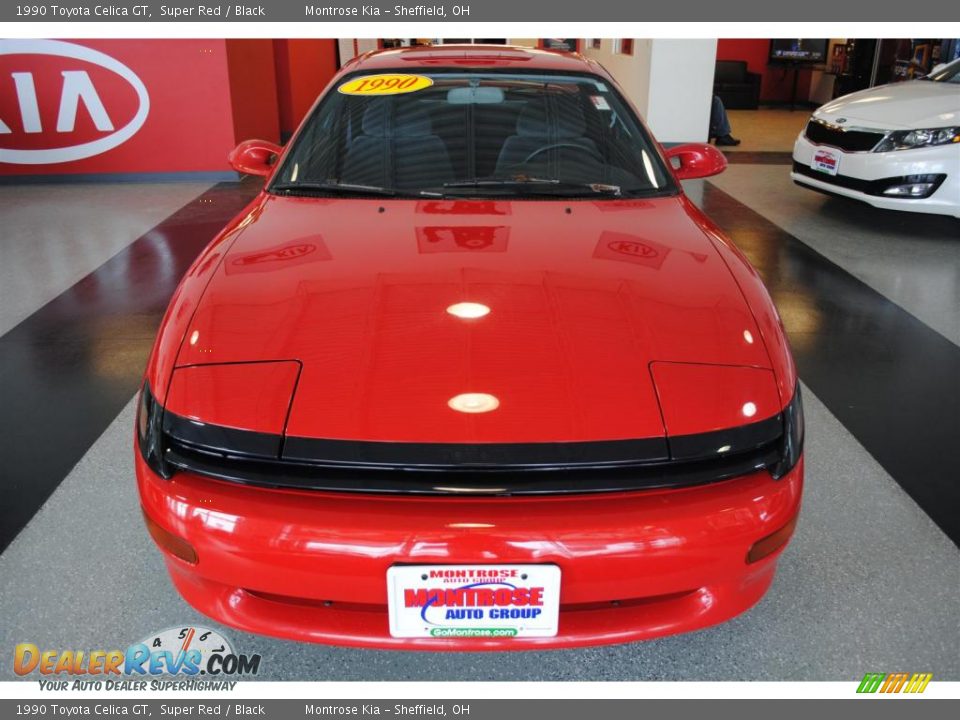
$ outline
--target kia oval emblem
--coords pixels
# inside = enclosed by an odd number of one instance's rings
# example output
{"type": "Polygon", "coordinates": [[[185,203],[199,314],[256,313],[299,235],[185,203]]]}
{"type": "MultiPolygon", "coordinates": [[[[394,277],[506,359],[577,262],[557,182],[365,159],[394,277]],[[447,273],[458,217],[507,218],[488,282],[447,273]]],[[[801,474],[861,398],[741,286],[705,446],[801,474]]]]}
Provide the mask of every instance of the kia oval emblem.
{"type": "Polygon", "coordinates": [[[838,118],[836,121],[837,124],[843,124],[847,122],[847,119],[845,118],[838,118]]]}
{"type": "MultiPolygon", "coordinates": [[[[150,109],[149,95],[143,82],[130,68],[105,53],[81,45],[57,40],[0,39],[0,55],[23,55],[52,56],[89,63],[114,73],[131,86],[137,96],[137,109],[131,119],[120,128],[115,128],[88,73],[81,69],[71,69],[60,72],[63,78],[56,132],[66,134],[74,129],[79,104],[83,104],[92,118],[97,130],[108,134],[93,140],[77,144],[50,148],[18,148],[4,147],[4,136],[14,133],[8,123],[12,118],[0,117],[0,163],[35,165],[70,162],[96,156],[119,146],[135,135],[145,123],[150,109]]],[[[44,127],[39,111],[33,73],[24,71],[13,72],[11,79],[15,86],[21,124],[25,133],[43,133],[44,127]]]]}

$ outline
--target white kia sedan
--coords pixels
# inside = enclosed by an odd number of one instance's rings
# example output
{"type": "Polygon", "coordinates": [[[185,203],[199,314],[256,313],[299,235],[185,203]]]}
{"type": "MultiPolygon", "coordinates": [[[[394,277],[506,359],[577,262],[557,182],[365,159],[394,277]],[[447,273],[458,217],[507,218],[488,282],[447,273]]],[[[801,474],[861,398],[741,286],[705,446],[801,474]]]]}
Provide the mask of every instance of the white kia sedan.
{"type": "Polygon", "coordinates": [[[840,97],[817,109],[795,142],[791,177],[796,183],[814,190],[857,199],[879,208],[960,216],[960,59],[935,69],[923,79],[877,87],[840,97]]]}

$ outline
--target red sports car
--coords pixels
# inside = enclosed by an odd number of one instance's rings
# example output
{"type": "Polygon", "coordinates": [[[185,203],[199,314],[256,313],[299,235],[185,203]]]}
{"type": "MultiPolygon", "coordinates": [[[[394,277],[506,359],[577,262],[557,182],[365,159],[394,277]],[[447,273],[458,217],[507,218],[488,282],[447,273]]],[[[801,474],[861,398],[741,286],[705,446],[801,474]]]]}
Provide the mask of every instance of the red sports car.
{"type": "Polygon", "coordinates": [[[373,52],[345,65],[284,149],[263,141],[246,141],[230,156],[235,169],[267,178],[263,191],[200,255],[172,299],[147,368],[136,421],[136,473],[146,523],[182,596],[200,611],[225,624],[256,633],[340,645],[429,650],[532,649],[627,642],[701,628],[729,619],[756,603],[772,582],[779,554],[792,535],[801,501],[803,420],[797,375],[777,313],[756,272],[732,243],[686,198],[677,180],[719,173],[726,162],[710,145],[658,146],[608,71],[579,55],[513,48],[453,47],[373,52]]]}

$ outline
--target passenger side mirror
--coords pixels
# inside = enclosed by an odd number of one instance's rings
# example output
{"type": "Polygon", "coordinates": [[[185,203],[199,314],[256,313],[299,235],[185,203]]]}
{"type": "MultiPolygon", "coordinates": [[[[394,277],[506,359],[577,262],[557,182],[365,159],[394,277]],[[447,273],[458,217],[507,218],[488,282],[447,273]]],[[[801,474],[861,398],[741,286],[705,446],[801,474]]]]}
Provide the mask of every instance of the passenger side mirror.
{"type": "Polygon", "coordinates": [[[671,163],[675,177],[679,180],[683,180],[708,177],[718,174],[726,168],[727,161],[724,155],[712,145],[699,143],[693,143],[676,146],[666,150],[666,156],[671,163]]]}
{"type": "Polygon", "coordinates": [[[231,166],[238,172],[245,174],[260,176],[267,176],[271,173],[276,160],[282,152],[282,148],[276,144],[263,140],[254,139],[242,142],[229,154],[228,159],[231,166]]]}

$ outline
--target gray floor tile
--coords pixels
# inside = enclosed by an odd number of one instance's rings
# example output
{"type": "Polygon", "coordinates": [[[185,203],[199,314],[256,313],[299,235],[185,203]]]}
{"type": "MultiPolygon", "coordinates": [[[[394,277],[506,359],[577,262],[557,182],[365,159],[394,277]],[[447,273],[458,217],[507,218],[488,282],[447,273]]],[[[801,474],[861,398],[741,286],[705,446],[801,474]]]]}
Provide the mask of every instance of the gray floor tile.
{"type": "Polygon", "coordinates": [[[960,345],[960,220],[948,217],[882,210],[847,199],[828,197],[796,186],[789,178],[789,165],[731,165],[721,174],[708,180],[816,250],[906,310],[951,341],[960,345]]]}
{"type": "Polygon", "coordinates": [[[155,183],[10,185],[0,187],[0,336],[86,275],[179,208],[206,190],[210,184],[190,183],[155,183]]]}

